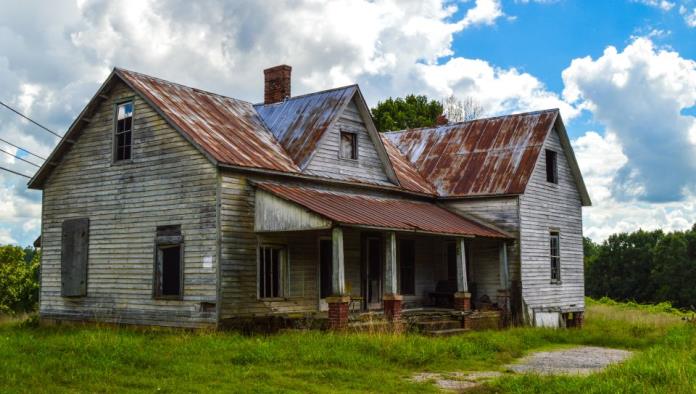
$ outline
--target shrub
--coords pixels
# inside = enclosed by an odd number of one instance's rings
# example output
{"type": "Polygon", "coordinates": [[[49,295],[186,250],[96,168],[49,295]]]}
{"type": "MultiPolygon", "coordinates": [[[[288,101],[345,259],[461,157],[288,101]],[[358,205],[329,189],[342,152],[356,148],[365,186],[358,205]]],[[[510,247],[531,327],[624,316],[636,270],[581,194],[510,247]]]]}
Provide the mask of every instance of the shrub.
{"type": "Polygon", "coordinates": [[[33,253],[32,259],[29,262],[25,261],[26,254],[24,249],[17,246],[6,245],[8,246],[0,246],[0,314],[10,314],[29,312],[35,310],[38,302],[39,282],[38,282],[40,262],[40,253],[33,253]]]}

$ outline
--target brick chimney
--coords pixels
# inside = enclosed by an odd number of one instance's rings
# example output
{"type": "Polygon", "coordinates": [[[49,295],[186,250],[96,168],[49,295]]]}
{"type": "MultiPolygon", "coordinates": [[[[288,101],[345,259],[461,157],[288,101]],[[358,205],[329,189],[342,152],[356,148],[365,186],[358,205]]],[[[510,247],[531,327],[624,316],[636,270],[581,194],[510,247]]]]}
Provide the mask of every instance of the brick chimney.
{"type": "Polygon", "coordinates": [[[291,96],[291,67],[287,65],[279,65],[264,70],[264,104],[270,104],[283,101],[283,100],[291,96]]]}

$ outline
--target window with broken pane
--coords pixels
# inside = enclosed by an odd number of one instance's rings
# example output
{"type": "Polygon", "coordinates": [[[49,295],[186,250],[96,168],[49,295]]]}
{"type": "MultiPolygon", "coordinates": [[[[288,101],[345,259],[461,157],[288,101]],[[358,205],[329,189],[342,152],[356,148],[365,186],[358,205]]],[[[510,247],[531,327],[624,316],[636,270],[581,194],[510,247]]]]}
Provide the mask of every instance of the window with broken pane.
{"type": "Polygon", "coordinates": [[[115,161],[130,160],[132,155],[132,134],[133,112],[133,102],[127,102],[117,105],[117,111],[115,130],[115,161]]]}

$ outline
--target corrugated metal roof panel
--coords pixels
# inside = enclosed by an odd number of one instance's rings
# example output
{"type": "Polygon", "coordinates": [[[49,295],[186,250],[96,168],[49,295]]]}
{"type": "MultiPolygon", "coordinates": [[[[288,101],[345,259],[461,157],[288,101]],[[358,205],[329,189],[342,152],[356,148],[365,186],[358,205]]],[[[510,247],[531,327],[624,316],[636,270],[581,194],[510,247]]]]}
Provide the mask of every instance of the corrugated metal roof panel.
{"type": "Polygon", "coordinates": [[[353,96],[357,87],[354,85],[344,87],[301,96],[293,97],[282,102],[264,105],[260,104],[254,105],[266,125],[298,166],[303,169],[307,164],[319,141],[324,133],[341,113],[346,104],[353,96]]]}
{"type": "Polygon", "coordinates": [[[351,193],[341,193],[304,187],[290,186],[271,183],[259,183],[257,187],[306,208],[331,220],[345,225],[364,226],[406,231],[412,231],[453,235],[458,235],[500,238],[507,238],[506,235],[496,230],[465,218],[432,203],[421,201],[378,197],[351,193]]]}
{"type": "Polygon", "coordinates": [[[426,180],[421,176],[415,168],[382,133],[381,138],[391,162],[401,187],[408,190],[422,193],[426,193],[434,195],[436,194],[435,188],[426,180]]]}
{"type": "MultiPolygon", "coordinates": [[[[558,114],[558,109],[548,110],[490,118],[452,124],[436,127],[385,133],[385,137],[398,148],[399,152],[414,166],[422,178],[429,180],[439,195],[444,197],[522,194],[530,177],[546,137],[553,126],[558,114]]],[[[398,160],[393,151],[389,154],[398,160]]]]}
{"type": "Polygon", "coordinates": [[[298,168],[272,134],[265,126],[251,103],[199,90],[123,69],[115,69],[116,74],[158,108],[164,116],[218,162],[224,164],[246,167],[260,168],[286,172],[299,172],[298,168]]]}

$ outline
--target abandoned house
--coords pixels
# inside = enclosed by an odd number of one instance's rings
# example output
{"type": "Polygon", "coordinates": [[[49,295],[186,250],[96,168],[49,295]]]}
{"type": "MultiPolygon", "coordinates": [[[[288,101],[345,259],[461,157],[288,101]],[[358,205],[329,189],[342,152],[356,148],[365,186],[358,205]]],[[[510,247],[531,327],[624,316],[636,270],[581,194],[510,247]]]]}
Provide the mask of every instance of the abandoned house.
{"type": "Polygon", "coordinates": [[[116,68],[76,119],[28,187],[43,190],[40,318],[49,322],[68,320],[185,327],[227,327],[245,321],[291,322],[311,318],[331,328],[346,328],[367,316],[405,323],[423,315],[453,330],[476,326],[481,321],[561,327],[582,325],[584,303],[582,225],[581,210],[591,203],[558,110],[554,109],[378,134],[358,85],[291,97],[291,67],[283,65],[265,70],[264,102],[255,104],[116,68]]]}

